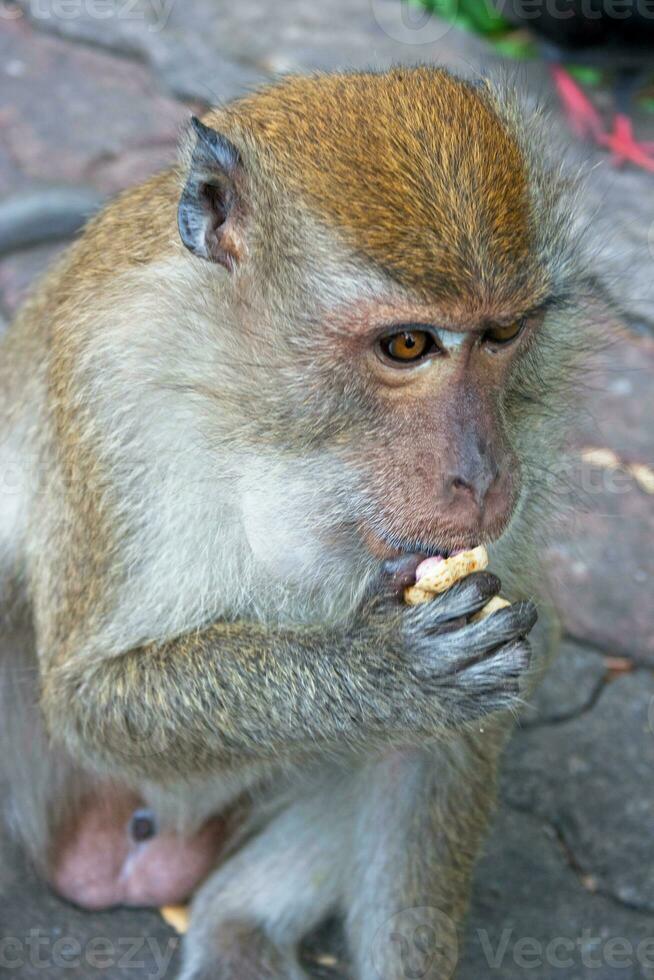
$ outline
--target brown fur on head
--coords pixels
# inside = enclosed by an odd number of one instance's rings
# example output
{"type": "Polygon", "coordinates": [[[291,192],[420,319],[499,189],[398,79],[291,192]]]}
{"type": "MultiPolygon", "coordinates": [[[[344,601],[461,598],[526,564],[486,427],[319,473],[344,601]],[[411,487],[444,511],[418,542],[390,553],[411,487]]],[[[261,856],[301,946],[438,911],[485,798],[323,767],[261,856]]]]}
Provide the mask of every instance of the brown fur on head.
{"type": "MultiPolygon", "coordinates": [[[[243,316],[238,344],[247,350],[249,325],[256,321],[255,350],[268,369],[256,384],[258,421],[275,419],[272,436],[288,446],[329,446],[356,471],[383,540],[451,548],[497,537],[506,527],[519,499],[523,476],[517,445],[531,418],[524,399],[514,420],[509,410],[515,390],[531,373],[523,369],[529,358],[534,369],[555,321],[552,310],[568,299],[576,266],[563,228],[566,209],[557,168],[536,165],[517,112],[489,84],[476,85],[438,69],[422,68],[289,79],[205,116],[206,133],[194,146],[186,190],[210,213],[212,196],[197,179],[211,187],[211,144],[221,172],[218,193],[228,181],[230,209],[221,205],[197,251],[243,273],[234,280],[243,316]],[[451,352],[444,343],[440,363],[410,374],[389,371],[370,355],[381,334],[405,323],[446,331],[441,341],[458,337],[451,352]],[[481,344],[489,329],[525,320],[521,341],[500,353],[481,344]],[[266,351],[266,323],[275,346],[266,351]],[[285,377],[284,398],[279,398],[279,377],[285,377]],[[270,390],[267,412],[259,411],[270,390]]],[[[547,398],[548,363],[538,367],[547,398]]]]}
{"type": "Polygon", "coordinates": [[[516,134],[506,122],[492,88],[453,77],[443,69],[398,68],[384,74],[367,73],[291,78],[204,118],[206,124],[255,146],[261,165],[356,252],[422,298],[445,300],[456,305],[465,295],[467,309],[475,301],[481,309],[518,301],[542,288],[542,272],[534,263],[538,233],[530,190],[530,167],[516,134]]]}

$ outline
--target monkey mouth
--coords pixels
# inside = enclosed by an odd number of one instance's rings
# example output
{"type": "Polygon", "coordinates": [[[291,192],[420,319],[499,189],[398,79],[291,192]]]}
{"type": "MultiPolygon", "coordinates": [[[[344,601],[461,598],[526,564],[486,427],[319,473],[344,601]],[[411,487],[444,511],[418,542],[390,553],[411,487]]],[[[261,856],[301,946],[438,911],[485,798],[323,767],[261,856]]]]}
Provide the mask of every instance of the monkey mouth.
{"type": "Polygon", "coordinates": [[[480,539],[467,539],[452,545],[429,542],[419,538],[402,538],[379,529],[373,530],[369,527],[365,527],[360,531],[365,545],[372,555],[386,562],[400,561],[411,558],[416,558],[420,561],[429,558],[439,558],[443,560],[478,546],[484,542],[480,539]]]}
{"type": "Polygon", "coordinates": [[[477,540],[471,540],[450,546],[428,542],[418,539],[403,539],[365,526],[360,531],[366,547],[373,556],[381,561],[383,572],[390,584],[392,590],[400,597],[405,587],[415,584],[417,567],[428,557],[443,560],[475,547],[482,542],[477,540]]]}
{"type": "Polygon", "coordinates": [[[384,560],[382,566],[383,573],[389,583],[391,592],[400,598],[406,588],[415,584],[418,568],[427,558],[444,560],[468,549],[450,549],[432,548],[416,551],[405,552],[395,557],[384,560]]]}

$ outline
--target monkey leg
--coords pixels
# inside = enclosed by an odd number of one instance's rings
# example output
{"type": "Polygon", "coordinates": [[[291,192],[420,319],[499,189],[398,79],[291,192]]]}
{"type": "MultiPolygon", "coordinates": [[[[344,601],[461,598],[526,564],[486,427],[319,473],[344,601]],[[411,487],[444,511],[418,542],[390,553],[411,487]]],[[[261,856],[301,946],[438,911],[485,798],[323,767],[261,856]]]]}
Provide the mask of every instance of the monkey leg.
{"type": "Polygon", "coordinates": [[[298,962],[298,947],[302,938],[341,904],[342,889],[348,861],[351,820],[351,775],[331,772],[318,788],[303,785],[301,797],[288,802],[209,879],[198,893],[192,908],[190,929],[185,941],[184,962],[179,980],[299,980],[307,977],[298,962]]]}
{"type": "Polygon", "coordinates": [[[466,911],[471,872],[493,801],[497,758],[504,738],[496,722],[485,724],[479,734],[454,736],[449,743],[417,749],[397,750],[365,768],[360,777],[353,859],[348,874],[346,929],[356,980],[407,980],[411,975],[426,980],[450,980],[457,964],[461,924],[466,911]]]}
{"type": "Polygon", "coordinates": [[[155,815],[143,808],[140,799],[128,790],[104,787],[83,799],[74,816],[67,821],[56,836],[51,851],[49,880],[52,886],[63,897],[82,907],[97,910],[119,905],[141,906],[175,904],[187,899],[217,862],[226,834],[225,822],[214,817],[192,835],[186,836],[157,827],[155,815]]]}

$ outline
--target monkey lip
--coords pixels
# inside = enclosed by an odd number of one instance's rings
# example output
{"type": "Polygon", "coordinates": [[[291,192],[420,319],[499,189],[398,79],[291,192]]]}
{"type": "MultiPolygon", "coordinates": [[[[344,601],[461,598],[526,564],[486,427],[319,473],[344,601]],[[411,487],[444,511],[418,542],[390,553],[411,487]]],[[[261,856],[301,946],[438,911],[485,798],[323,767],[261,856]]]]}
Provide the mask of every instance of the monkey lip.
{"type": "Polygon", "coordinates": [[[441,561],[475,547],[481,542],[477,541],[466,542],[464,546],[454,546],[450,548],[439,545],[433,545],[423,541],[402,541],[366,527],[360,530],[365,544],[373,556],[381,560],[383,569],[390,580],[391,586],[400,596],[404,588],[415,583],[417,568],[427,559],[441,561]]]}
{"type": "Polygon", "coordinates": [[[391,590],[400,597],[406,587],[413,585],[421,577],[420,568],[428,562],[439,562],[469,549],[429,549],[429,554],[425,551],[417,552],[406,552],[384,561],[383,568],[390,581],[391,590]]]}
{"type": "Polygon", "coordinates": [[[381,559],[388,563],[400,562],[415,558],[421,561],[427,558],[439,559],[443,560],[474,548],[483,542],[479,540],[472,540],[450,547],[432,544],[423,540],[409,540],[405,541],[393,536],[364,527],[362,534],[365,545],[374,557],[381,559]]]}

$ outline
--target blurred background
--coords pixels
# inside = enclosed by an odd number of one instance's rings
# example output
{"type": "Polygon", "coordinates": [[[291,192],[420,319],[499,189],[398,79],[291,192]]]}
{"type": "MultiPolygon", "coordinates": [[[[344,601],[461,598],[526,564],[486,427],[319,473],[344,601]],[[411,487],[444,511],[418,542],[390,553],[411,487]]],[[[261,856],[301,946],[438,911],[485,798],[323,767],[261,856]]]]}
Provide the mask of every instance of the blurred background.
{"type": "MultiPolygon", "coordinates": [[[[562,655],[520,725],[507,754],[498,815],[477,874],[471,920],[457,975],[463,980],[491,977],[575,980],[654,978],[654,149],[654,3],[641,5],[633,28],[624,27],[625,0],[568,0],[509,0],[497,11],[484,0],[267,0],[0,0],[0,331],[5,328],[22,297],[85,217],[107,198],[174,161],[178,133],[191,113],[236,96],[282,72],[434,61],[467,75],[501,71],[532,101],[552,105],[552,133],[568,144],[568,166],[585,174],[580,221],[590,222],[598,304],[590,313],[610,338],[588,352],[590,368],[571,442],[573,476],[555,488],[565,511],[546,557],[549,582],[565,626],[562,655]]],[[[175,977],[177,937],[156,912],[83,914],[57,900],[36,882],[17,857],[0,868],[12,886],[12,900],[0,908],[0,977],[175,977]],[[128,960],[126,938],[134,937],[138,951],[128,960]],[[8,958],[1,938],[19,940],[8,958]]],[[[336,936],[329,928],[308,944],[307,960],[315,977],[347,977],[336,936]]],[[[421,977],[420,949],[410,975],[421,977]]]]}

